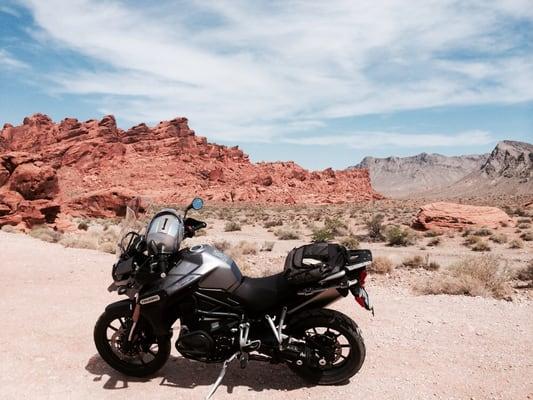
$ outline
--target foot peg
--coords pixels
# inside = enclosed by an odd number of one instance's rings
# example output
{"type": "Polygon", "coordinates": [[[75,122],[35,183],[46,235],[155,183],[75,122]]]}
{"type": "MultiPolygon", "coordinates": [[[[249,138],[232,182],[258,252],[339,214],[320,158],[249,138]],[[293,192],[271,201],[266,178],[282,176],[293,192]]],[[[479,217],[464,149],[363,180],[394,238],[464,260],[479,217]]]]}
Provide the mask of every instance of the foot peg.
{"type": "Polygon", "coordinates": [[[249,360],[249,356],[248,353],[241,353],[240,358],[239,356],[240,364],[241,369],[245,369],[248,364],[249,360]]]}
{"type": "Polygon", "coordinates": [[[239,352],[238,352],[234,354],[224,362],[220,373],[212,387],[209,393],[206,397],[205,399],[207,400],[211,398],[220,385],[225,375],[228,364],[232,362],[238,355],[239,357],[239,352]]]}

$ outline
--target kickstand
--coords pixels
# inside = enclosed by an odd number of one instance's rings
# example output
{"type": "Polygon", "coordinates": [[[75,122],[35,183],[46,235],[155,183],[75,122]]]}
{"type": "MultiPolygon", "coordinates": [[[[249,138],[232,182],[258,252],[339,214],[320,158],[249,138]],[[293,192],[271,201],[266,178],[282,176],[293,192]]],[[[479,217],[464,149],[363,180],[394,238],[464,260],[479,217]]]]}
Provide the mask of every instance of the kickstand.
{"type": "Polygon", "coordinates": [[[205,399],[207,400],[211,398],[220,385],[225,375],[228,364],[234,360],[239,354],[239,352],[235,353],[231,357],[224,361],[221,371],[219,375],[205,399]]]}

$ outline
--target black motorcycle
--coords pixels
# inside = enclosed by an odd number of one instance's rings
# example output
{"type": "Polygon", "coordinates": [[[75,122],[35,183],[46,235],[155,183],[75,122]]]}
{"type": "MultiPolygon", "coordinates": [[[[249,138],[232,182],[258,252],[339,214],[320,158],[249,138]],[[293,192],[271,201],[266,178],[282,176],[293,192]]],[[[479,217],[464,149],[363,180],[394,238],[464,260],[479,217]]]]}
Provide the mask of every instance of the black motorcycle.
{"type": "Polygon", "coordinates": [[[108,289],[128,298],[108,305],[94,327],[94,340],[99,354],[112,367],[125,375],[141,377],[153,374],[165,364],[171,352],[172,327],[179,318],[179,334],[175,344],[177,351],[186,358],[208,363],[224,363],[221,372],[208,396],[212,395],[222,380],[228,363],[238,358],[243,369],[250,360],[287,364],[294,372],[313,384],[330,385],[346,381],[359,371],[365,358],[365,346],[360,330],[354,321],[340,312],[324,308],[350,292],[359,304],[368,310],[373,310],[364,287],[367,266],[373,260],[369,250],[350,250],[333,243],[315,243],[293,249],[287,257],[284,272],[263,278],[245,277],[231,258],[210,245],[198,245],[180,249],[181,240],[195,236],[196,231],[206,227],[206,223],[187,217],[189,209],[202,209],[203,201],[196,197],[182,215],[171,209],[163,209],[152,218],[143,234],[133,231],[126,234],[121,243],[119,257],[112,270],[113,283],[108,289]]]}

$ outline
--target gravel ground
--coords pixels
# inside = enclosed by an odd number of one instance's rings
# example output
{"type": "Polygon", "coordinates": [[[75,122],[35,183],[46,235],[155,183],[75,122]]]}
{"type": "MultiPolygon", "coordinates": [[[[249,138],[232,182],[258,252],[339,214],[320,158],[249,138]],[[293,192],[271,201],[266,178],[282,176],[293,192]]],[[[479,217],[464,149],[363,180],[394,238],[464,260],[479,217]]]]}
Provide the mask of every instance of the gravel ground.
{"type": "MultiPolygon", "coordinates": [[[[288,394],[294,399],[342,398],[347,399],[533,399],[533,302],[528,300],[517,303],[477,298],[446,296],[414,296],[407,290],[380,281],[379,285],[369,283],[369,291],[377,308],[375,318],[354,304],[353,299],[344,299],[334,306],[354,319],[362,329],[367,348],[367,359],[361,371],[347,385],[328,387],[309,387],[282,365],[261,364],[253,362],[243,371],[236,365],[231,365],[222,386],[216,394],[215,399],[286,399],[288,394]]],[[[220,365],[207,365],[182,359],[174,350],[168,364],[152,379],[131,379],[114,372],[97,355],[92,339],[93,324],[107,304],[119,298],[107,292],[113,256],[89,250],[65,249],[58,245],[45,243],[23,235],[0,233],[0,311],[3,319],[0,331],[2,358],[0,365],[0,399],[40,398],[63,399],[129,399],[138,397],[165,399],[202,399],[219,372],[220,365]]]]}

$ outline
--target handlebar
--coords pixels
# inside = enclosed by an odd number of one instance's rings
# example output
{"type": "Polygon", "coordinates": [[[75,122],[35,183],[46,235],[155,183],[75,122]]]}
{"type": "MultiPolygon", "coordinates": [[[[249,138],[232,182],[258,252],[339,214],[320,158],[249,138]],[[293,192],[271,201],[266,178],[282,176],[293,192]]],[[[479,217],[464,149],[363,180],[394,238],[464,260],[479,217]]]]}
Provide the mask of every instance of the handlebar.
{"type": "Polygon", "coordinates": [[[188,237],[193,237],[196,231],[207,227],[207,225],[204,221],[200,221],[189,217],[187,218],[186,218],[184,222],[185,228],[185,236],[188,237]]]}

